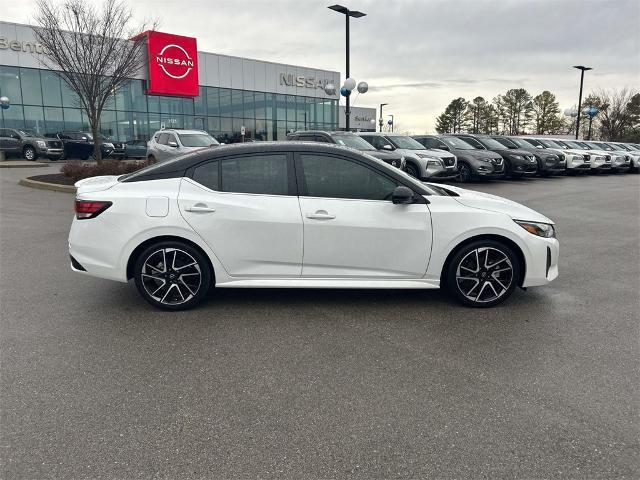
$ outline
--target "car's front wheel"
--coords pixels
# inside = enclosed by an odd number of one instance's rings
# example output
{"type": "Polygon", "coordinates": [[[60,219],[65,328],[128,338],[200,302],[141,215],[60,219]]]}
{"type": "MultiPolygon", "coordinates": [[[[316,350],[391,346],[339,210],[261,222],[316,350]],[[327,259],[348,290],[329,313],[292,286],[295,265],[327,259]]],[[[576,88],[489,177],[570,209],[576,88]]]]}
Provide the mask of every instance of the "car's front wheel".
{"type": "Polygon", "coordinates": [[[446,283],[449,290],[463,305],[474,307],[491,307],[504,301],[512,294],[517,285],[521,269],[520,261],[512,249],[505,244],[494,240],[478,240],[459,249],[451,259],[446,270],[446,283]]]}
{"type": "Polygon", "coordinates": [[[29,161],[34,161],[36,160],[38,156],[36,150],[31,146],[25,146],[23,152],[24,158],[29,161]]]}
{"type": "Polygon", "coordinates": [[[418,170],[416,166],[410,163],[407,163],[405,167],[405,172],[409,175],[415,178],[419,178],[419,175],[418,170]]]}
{"type": "Polygon", "coordinates": [[[461,183],[466,183],[471,181],[472,179],[472,171],[470,166],[465,163],[460,162],[462,163],[458,163],[458,170],[459,174],[458,178],[461,183]]]}
{"type": "Polygon", "coordinates": [[[163,241],[150,246],[139,255],[135,263],[134,272],[134,278],[136,286],[141,294],[149,303],[158,308],[166,310],[185,310],[196,306],[206,298],[212,284],[213,272],[207,259],[201,251],[186,243],[178,241],[163,241]]]}

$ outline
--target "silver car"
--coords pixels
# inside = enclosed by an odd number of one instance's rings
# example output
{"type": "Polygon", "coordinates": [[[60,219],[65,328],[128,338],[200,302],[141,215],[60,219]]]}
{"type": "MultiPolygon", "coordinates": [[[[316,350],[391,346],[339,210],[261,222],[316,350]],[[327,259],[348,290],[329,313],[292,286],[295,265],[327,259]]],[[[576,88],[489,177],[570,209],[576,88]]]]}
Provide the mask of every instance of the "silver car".
{"type": "Polygon", "coordinates": [[[164,129],[155,133],[149,142],[148,146],[147,159],[153,162],[162,162],[191,152],[199,149],[221,145],[206,131],[198,130],[168,129],[164,129]]]}
{"type": "Polygon", "coordinates": [[[405,157],[406,163],[405,171],[412,176],[421,180],[435,181],[440,180],[450,180],[458,177],[457,160],[456,156],[447,151],[435,150],[430,150],[414,139],[406,135],[390,133],[360,132],[356,133],[378,150],[387,151],[394,151],[405,157]]]}

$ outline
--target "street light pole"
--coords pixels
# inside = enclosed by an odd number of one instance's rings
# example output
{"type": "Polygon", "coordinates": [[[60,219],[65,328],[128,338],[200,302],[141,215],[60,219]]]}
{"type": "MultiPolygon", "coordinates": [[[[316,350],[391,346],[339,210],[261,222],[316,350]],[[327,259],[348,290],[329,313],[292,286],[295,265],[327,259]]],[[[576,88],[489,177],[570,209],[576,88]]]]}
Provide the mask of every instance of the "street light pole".
{"type": "MultiPolygon", "coordinates": [[[[327,8],[338,12],[344,14],[346,18],[346,64],[345,79],[350,77],[350,30],[349,19],[350,17],[359,18],[364,16],[367,14],[357,11],[352,11],[341,5],[334,5],[327,8]]],[[[345,130],[350,132],[350,95],[345,96],[346,100],[345,113],[345,130]]]]}
{"type": "Polygon", "coordinates": [[[383,124],[384,124],[383,117],[383,107],[389,104],[387,103],[381,103],[380,105],[379,122],[379,126],[380,132],[382,132],[383,124]]]}
{"type": "Polygon", "coordinates": [[[576,121],[576,128],[575,139],[578,140],[579,136],[580,119],[582,94],[583,90],[584,72],[593,68],[579,65],[572,67],[581,70],[580,88],[579,93],[578,111],[578,115],[576,121]]]}

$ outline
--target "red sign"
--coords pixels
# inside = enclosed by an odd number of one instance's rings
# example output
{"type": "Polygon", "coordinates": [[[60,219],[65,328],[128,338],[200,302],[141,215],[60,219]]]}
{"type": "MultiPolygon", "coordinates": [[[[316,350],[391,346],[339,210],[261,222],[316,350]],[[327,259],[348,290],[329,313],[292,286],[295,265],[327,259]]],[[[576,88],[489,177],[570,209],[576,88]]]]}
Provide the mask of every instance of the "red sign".
{"type": "Polygon", "coordinates": [[[149,66],[149,83],[148,94],[194,97],[199,95],[197,47],[195,38],[180,36],[154,31],[146,31],[149,66]]]}

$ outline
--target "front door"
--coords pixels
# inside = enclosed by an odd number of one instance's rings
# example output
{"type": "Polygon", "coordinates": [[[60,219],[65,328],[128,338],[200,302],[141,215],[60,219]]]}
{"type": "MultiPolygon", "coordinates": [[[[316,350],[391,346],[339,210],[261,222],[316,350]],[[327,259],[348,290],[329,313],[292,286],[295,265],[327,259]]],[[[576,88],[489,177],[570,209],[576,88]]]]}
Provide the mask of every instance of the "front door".
{"type": "Polygon", "coordinates": [[[180,190],[179,203],[180,212],[188,223],[207,243],[230,276],[239,277],[299,277],[301,273],[303,238],[303,228],[299,205],[295,190],[295,182],[292,175],[293,163],[285,153],[266,153],[229,157],[202,164],[194,169],[190,178],[183,179],[180,190]]]}
{"type": "Polygon", "coordinates": [[[425,274],[430,254],[432,239],[430,213],[425,202],[399,206],[391,202],[391,195],[399,182],[373,167],[347,158],[325,154],[299,153],[296,159],[296,167],[301,194],[300,205],[304,227],[303,277],[330,277],[420,278],[425,274]]]}

